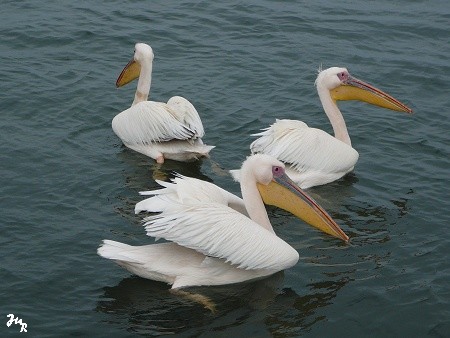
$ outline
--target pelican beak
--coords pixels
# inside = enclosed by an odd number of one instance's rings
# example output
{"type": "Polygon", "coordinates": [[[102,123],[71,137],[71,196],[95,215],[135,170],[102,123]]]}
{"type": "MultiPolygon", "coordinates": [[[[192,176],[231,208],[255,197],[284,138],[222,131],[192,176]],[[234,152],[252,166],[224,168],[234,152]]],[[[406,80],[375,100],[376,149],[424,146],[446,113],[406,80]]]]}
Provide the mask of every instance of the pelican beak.
{"type": "Polygon", "coordinates": [[[279,207],[291,213],[312,226],[328,234],[348,242],[349,238],[341,229],[338,225],[319,204],[294,183],[286,174],[276,177],[267,185],[257,183],[258,189],[265,204],[279,207]]]}
{"type": "Polygon", "coordinates": [[[333,100],[357,100],[364,101],[371,104],[392,110],[401,112],[412,113],[412,110],[404,104],[399,101],[388,94],[373,86],[349,75],[347,79],[338,87],[330,91],[333,100]]]}
{"type": "Polygon", "coordinates": [[[140,65],[133,58],[124,68],[118,78],[116,82],[116,87],[120,87],[125,85],[137,78],[139,77],[140,73],[140,65]]]}

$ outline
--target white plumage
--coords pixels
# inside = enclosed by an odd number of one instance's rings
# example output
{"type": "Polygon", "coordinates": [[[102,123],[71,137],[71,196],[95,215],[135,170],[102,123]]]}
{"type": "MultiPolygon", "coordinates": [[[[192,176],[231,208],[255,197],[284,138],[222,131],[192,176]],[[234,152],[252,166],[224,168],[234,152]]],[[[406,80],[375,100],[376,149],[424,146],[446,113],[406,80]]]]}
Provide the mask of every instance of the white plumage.
{"type": "Polygon", "coordinates": [[[156,238],[161,237],[185,247],[193,249],[207,256],[222,258],[238,268],[256,270],[254,269],[282,270],[295,264],[298,259],[298,254],[293,248],[273,233],[268,231],[247,217],[220,203],[173,204],[170,208],[166,208],[163,213],[147,218],[145,226],[148,235],[156,238]]]}
{"type": "Polygon", "coordinates": [[[125,145],[130,148],[154,159],[159,163],[163,163],[165,158],[181,161],[188,161],[207,156],[210,150],[215,147],[204,145],[201,139],[204,135],[204,129],[198,113],[193,105],[185,98],[178,96],[171,97],[167,103],[151,101],[147,101],[150,90],[153,58],[153,52],[150,46],[138,42],[135,47],[135,54],[133,60],[129,62],[120,75],[116,83],[118,87],[126,84],[139,76],[135,98],[132,106],[119,114],[112,120],[112,129],[125,145]]]}
{"type": "Polygon", "coordinates": [[[359,155],[357,151],[350,146],[339,140],[322,130],[308,127],[305,123],[297,120],[277,119],[275,123],[260,133],[251,136],[261,136],[250,145],[252,153],[264,153],[269,154],[283,161],[286,165],[286,170],[289,176],[304,189],[314,186],[331,182],[338,179],[352,170],[358,159],[359,155]]]}
{"type": "MultiPolygon", "coordinates": [[[[336,100],[360,100],[389,109],[412,113],[411,109],[384,92],[370,85],[351,76],[345,68],[333,67],[319,72],[316,83],[318,93],[325,112],[329,119],[334,131],[334,137],[322,130],[309,127],[301,121],[283,119],[278,120],[268,128],[251,136],[260,136],[250,145],[251,153],[265,153],[275,157],[286,164],[288,174],[300,187],[305,188],[328,183],[338,179],[353,170],[359,156],[358,152],[352,147],[344,119],[336,104],[336,100]]],[[[234,177],[239,180],[239,172],[232,171],[234,177]]]]}
{"type": "MultiPolygon", "coordinates": [[[[260,190],[269,189],[277,180],[283,188],[292,183],[284,174],[284,164],[267,155],[255,155],[248,158],[243,164],[241,171],[242,176],[241,187],[244,200],[211,183],[192,178],[179,176],[171,182],[160,182],[162,189],[141,193],[153,196],[138,203],[135,208],[136,214],[142,211],[159,213],[146,217],[144,226],[148,235],[157,238],[163,238],[171,243],[154,244],[135,247],[120,243],[106,240],[98,250],[99,255],[113,260],[131,272],[139,276],[172,284],[172,288],[200,285],[215,285],[235,283],[262,277],[293,266],[299,259],[297,251],[275,234],[268,218],[260,190]]],[[[318,223],[328,227],[333,221],[324,217],[325,211],[316,205],[310,208],[311,212],[322,217],[318,223]]],[[[288,202],[298,206],[290,197],[288,202]]],[[[280,206],[284,207],[283,201],[280,197],[280,206]]]]}
{"type": "Polygon", "coordinates": [[[164,211],[166,207],[169,207],[173,204],[191,204],[216,203],[227,206],[243,214],[248,216],[243,199],[223,189],[212,183],[198,179],[179,175],[172,182],[166,182],[157,180],[156,182],[165,188],[157,190],[140,192],[144,196],[148,195],[157,196],[159,197],[149,198],[141,201],[136,204],[135,209],[135,213],[146,212],[160,212],[164,211]]]}

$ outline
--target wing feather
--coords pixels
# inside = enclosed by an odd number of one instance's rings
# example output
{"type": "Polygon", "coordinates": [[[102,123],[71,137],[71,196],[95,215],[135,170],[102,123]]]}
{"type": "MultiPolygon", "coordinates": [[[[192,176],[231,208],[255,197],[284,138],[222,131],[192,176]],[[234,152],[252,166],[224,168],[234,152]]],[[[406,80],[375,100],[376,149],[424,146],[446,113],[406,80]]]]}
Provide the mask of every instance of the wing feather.
{"type": "Polygon", "coordinates": [[[293,120],[278,120],[262,132],[251,136],[261,136],[250,145],[251,153],[263,153],[271,155],[284,162],[290,164],[300,173],[306,173],[310,171],[328,173],[337,172],[335,173],[347,172],[352,170],[359,156],[357,152],[351,147],[322,130],[308,127],[304,122],[293,120]]]}
{"type": "Polygon", "coordinates": [[[195,137],[202,138],[205,134],[203,125],[199,115],[197,111],[193,105],[186,99],[180,96],[174,96],[168,100],[167,105],[177,116],[179,120],[195,133],[195,137]]]}
{"type": "Polygon", "coordinates": [[[112,122],[112,127],[117,136],[126,144],[148,144],[154,142],[163,142],[175,139],[180,140],[188,140],[195,137],[195,132],[178,120],[176,115],[164,102],[144,101],[135,105],[115,116],[112,122]]]}
{"type": "Polygon", "coordinates": [[[157,183],[164,187],[163,189],[140,192],[141,195],[150,195],[155,196],[136,203],[135,212],[138,213],[143,211],[152,212],[158,212],[162,211],[173,203],[193,204],[198,203],[216,203],[225,205],[230,207],[247,216],[247,212],[243,200],[227,191],[209,182],[194,178],[179,175],[170,182],[157,181],[157,183]]]}
{"type": "Polygon", "coordinates": [[[153,237],[162,238],[197,251],[205,255],[221,258],[230,263],[244,269],[256,269],[281,270],[291,267],[298,261],[298,252],[274,234],[266,230],[245,216],[226,206],[216,203],[190,205],[178,204],[172,204],[158,215],[147,217],[144,224],[148,235],[153,237]]]}

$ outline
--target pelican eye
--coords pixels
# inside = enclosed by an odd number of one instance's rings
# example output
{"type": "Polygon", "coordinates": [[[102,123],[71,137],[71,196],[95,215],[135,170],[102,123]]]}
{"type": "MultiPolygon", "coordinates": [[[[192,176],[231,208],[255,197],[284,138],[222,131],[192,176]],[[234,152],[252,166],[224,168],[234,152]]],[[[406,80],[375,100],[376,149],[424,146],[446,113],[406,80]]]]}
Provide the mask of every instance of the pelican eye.
{"type": "Polygon", "coordinates": [[[338,76],[339,80],[344,81],[348,79],[348,73],[344,71],[342,72],[341,72],[338,74],[336,75],[338,76]]]}
{"type": "Polygon", "coordinates": [[[279,177],[283,175],[284,173],[284,169],[282,167],[278,166],[274,166],[272,169],[273,176],[275,177],[279,177]]]}

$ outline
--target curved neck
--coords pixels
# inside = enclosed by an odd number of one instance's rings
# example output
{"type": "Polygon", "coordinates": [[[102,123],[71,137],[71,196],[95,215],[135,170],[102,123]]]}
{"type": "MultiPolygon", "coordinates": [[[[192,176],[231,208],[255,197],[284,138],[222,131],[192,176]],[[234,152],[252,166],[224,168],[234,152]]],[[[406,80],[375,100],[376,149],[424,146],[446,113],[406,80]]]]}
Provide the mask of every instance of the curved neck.
{"type": "Polygon", "coordinates": [[[256,182],[252,175],[248,175],[245,170],[241,170],[241,180],[240,178],[242,195],[246,209],[251,219],[270,232],[275,233],[269,219],[267,213],[264,203],[258,190],[256,184],[256,182]]]}
{"type": "Polygon", "coordinates": [[[136,91],[134,100],[132,104],[133,105],[143,101],[147,101],[149,96],[151,83],[152,71],[152,60],[148,61],[145,61],[140,64],[141,68],[136,91]]]}
{"type": "Polygon", "coordinates": [[[351,142],[350,137],[348,133],[345,121],[342,114],[339,109],[336,103],[332,98],[328,89],[318,86],[317,89],[323,108],[333,128],[335,138],[351,146],[351,142]]]}

